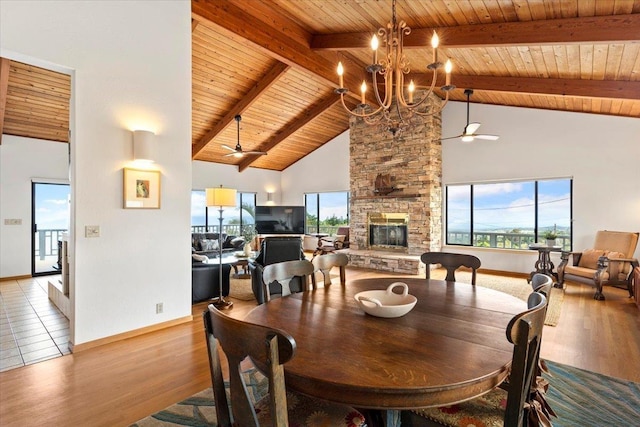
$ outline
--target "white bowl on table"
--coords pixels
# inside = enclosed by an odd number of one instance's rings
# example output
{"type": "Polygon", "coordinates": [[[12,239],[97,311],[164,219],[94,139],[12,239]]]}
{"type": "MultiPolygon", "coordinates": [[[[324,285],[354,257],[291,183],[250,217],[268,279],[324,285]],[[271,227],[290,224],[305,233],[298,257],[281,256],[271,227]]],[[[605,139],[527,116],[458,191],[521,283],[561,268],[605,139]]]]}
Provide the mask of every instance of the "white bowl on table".
{"type": "Polygon", "coordinates": [[[395,282],[388,286],[386,290],[376,290],[364,291],[357,293],[354,297],[360,308],[368,314],[378,317],[389,318],[401,317],[413,309],[418,299],[415,296],[408,294],[408,288],[407,284],[400,282],[395,282]],[[399,294],[392,291],[397,287],[403,287],[403,292],[399,294]]]}

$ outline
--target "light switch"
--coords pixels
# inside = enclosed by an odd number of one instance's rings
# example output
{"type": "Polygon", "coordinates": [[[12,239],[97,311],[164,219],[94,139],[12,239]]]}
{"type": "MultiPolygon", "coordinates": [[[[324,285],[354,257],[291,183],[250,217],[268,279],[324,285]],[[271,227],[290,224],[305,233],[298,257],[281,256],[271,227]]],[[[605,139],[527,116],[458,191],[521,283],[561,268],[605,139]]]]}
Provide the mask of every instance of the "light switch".
{"type": "Polygon", "coordinates": [[[22,224],[22,220],[20,219],[5,219],[4,221],[4,225],[20,225],[22,224]]]}
{"type": "Polygon", "coordinates": [[[91,225],[93,226],[85,226],[85,237],[88,238],[96,237],[100,237],[100,227],[96,225],[91,225]]]}

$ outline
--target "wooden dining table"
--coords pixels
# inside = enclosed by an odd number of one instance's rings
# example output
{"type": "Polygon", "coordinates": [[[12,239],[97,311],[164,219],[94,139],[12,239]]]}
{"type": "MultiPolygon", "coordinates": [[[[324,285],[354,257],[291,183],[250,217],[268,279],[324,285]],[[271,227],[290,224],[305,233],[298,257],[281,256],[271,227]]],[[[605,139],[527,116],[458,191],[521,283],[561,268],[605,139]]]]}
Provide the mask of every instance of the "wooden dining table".
{"type": "Polygon", "coordinates": [[[348,281],[345,287],[338,284],[277,299],[255,307],[244,320],[287,331],[294,337],[297,346],[294,358],[284,366],[287,387],[307,395],[360,408],[384,410],[447,405],[467,400],[483,394],[499,385],[508,374],[513,348],[506,338],[507,325],[514,315],[526,310],[526,302],[505,293],[464,283],[412,278],[381,277],[348,281]],[[379,318],[364,313],[353,298],[356,293],[366,290],[383,290],[395,282],[407,283],[409,293],[417,298],[416,306],[406,315],[396,318],[379,318]]]}

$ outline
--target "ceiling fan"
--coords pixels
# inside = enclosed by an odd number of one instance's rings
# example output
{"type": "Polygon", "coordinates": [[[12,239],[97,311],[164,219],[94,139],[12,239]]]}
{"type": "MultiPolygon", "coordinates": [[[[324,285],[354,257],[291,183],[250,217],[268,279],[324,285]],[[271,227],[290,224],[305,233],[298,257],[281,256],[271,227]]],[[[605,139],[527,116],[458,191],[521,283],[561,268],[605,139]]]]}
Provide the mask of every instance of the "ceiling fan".
{"type": "Polygon", "coordinates": [[[240,142],[240,127],[241,115],[237,115],[233,118],[237,121],[237,143],[235,148],[230,147],[226,145],[222,144],[222,147],[232,152],[223,156],[225,157],[232,156],[237,158],[241,158],[245,155],[266,155],[268,152],[260,151],[243,151],[240,142]]]}
{"type": "Polygon", "coordinates": [[[444,138],[440,140],[444,140],[460,138],[462,142],[471,142],[475,139],[494,140],[499,139],[499,136],[495,135],[481,134],[477,134],[475,133],[482,124],[478,122],[469,122],[469,113],[470,97],[473,93],[473,89],[465,89],[464,93],[467,97],[467,123],[462,134],[457,136],[444,138]]]}

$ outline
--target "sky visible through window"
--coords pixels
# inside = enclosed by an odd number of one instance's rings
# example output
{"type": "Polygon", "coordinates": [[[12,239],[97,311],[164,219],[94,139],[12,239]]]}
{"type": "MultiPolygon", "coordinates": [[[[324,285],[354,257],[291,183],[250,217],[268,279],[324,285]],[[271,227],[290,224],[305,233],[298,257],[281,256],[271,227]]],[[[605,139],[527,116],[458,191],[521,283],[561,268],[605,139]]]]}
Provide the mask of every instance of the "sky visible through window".
{"type": "MultiPolygon", "coordinates": [[[[515,229],[523,231],[533,231],[535,224],[535,185],[534,181],[487,184],[474,184],[473,189],[473,199],[474,231],[509,231],[515,229]]],[[[570,226],[570,179],[539,181],[538,196],[538,220],[540,230],[555,227],[559,230],[568,230],[570,226]]],[[[447,213],[448,231],[468,231],[470,227],[470,185],[449,185],[447,189],[448,208],[447,213]]]]}
{"type": "Polygon", "coordinates": [[[70,189],[69,185],[48,184],[36,183],[35,199],[36,213],[36,223],[39,229],[58,229],[67,230],[69,225],[69,219],[70,215],[69,206],[69,199],[70,189]]]}

